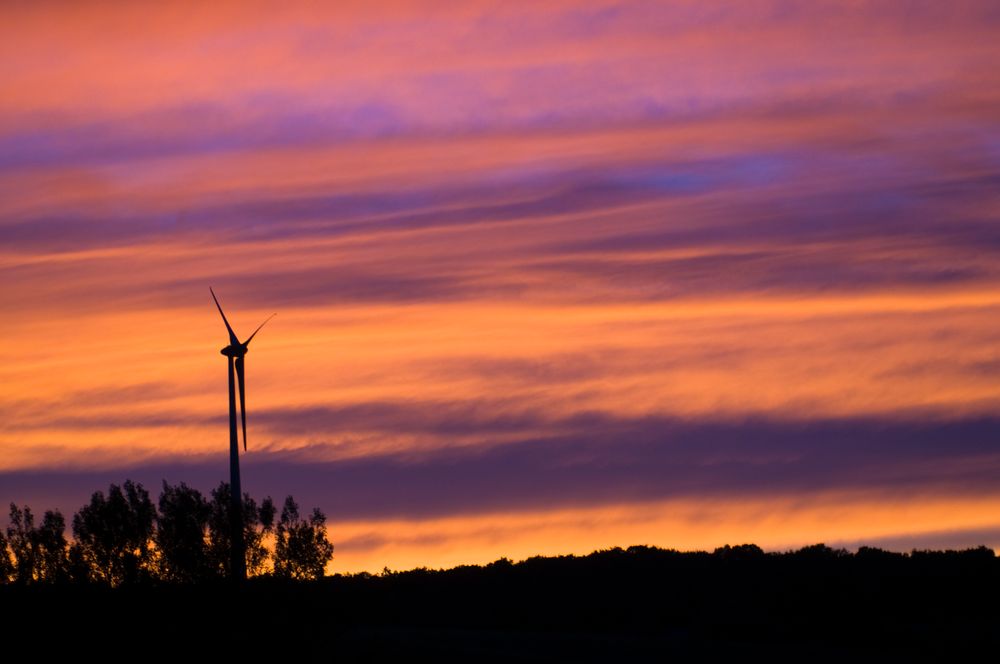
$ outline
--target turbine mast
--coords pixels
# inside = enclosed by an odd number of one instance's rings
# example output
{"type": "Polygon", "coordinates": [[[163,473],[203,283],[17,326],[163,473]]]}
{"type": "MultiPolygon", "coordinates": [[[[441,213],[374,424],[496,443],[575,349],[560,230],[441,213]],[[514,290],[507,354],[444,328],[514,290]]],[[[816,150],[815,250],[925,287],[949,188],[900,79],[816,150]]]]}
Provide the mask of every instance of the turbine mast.
{"type": "Polygon", "coordinates": [[[235,584],[242,584],[246,578],[246,565],[242,507],[242,494],[239,464],[237,419],[236,406],[236,378],[235,374],[238,370],[241,408],[244,425],[244,442],[246,437],[245,428],[244,389],[244,358],[249,340],[242,344],[229,323],[214,292],[210,287],[211,294],[227,330],[230,342],[228,346],[222,349],[221,353],[227,357],[228,371],[228,389],[230,436],[230,555],[230,575],[235,584]]]}
{"type": "Polygon", "coordinates": [[[230,436],[230,488],[231,494],[230,517],[231,549],[230,570],[232,578],[238,584],[244,582],[246,578],[245,545],[244,541],[242,507],[242,495],[239,464],[238,441],[234,371],[234,358],[228,357],[229,412],[230,436]]]}

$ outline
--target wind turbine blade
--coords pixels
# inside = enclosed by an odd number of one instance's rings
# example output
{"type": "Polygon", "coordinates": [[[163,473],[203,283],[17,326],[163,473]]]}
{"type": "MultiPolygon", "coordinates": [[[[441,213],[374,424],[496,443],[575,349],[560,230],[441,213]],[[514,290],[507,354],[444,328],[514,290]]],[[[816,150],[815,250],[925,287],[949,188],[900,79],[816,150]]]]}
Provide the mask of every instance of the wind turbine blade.
{"type": "Polygon", "coordinates": [[[244,345],[248,345],[252,339],[263,326],[277,314],[275,312],[265,320],[248,338],[244,343],[244,345]]]}
{"type": "Polygon", "coordinates": [[[239,395],[243,434],[244,448],[245,452],[247,447],[246,432],[245,396],[245,386],[244,357],[240,356],[235,359],[235,366],[238,378],[239,395]]]}
{"type": "Polygon", "coordinates": [[[225,324],[229,334],[231,344],[239,345],[239,341],[232,328],[228,322],[216,296],[210,286],[210,291],[225,324]]]}

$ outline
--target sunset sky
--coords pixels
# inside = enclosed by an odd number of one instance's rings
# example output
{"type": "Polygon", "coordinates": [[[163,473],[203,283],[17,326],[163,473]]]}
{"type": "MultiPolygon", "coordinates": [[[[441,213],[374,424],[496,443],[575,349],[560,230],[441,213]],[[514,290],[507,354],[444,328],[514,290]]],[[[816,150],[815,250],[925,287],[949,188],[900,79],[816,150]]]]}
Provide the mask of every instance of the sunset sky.
{"type": "Polygon", "coordinates": [[[95,490],[133,477],[157,495],[162,479],[208,489],[229,478],[225,330],[208,292],[211,284],[241,337],[276,311],[247,354],[248,451],[242,458],[244,490],[323,508],[336,551],[329,572],[434,567],[643,544],[692,550],[751,541],[773,551],[815,543],[909,549],[1000,544],[1000,4],[976,1],[470,2],[11,3],[0,11],[0,501],[74,513],[95,490]]]}

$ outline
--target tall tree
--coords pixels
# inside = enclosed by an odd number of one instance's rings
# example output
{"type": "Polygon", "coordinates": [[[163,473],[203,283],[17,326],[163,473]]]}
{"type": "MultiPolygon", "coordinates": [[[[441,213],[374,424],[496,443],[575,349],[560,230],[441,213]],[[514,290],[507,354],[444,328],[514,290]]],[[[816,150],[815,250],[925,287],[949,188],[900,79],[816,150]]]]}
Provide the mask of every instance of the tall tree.
{"type": "Polygon", "coordinates": [[[33,513],[28,505],[21,508],[11,502],[9,517],[10,524],[6,530],[6,538],[0,537],[0,583],[10,579],[22,584],[37,582],[57,582],[66,580],[68,575],[67,554],[68,543],[65,537],[65,519],[58,510],[45,512],[40,526],[36,527],[33,513]],[[8,541],[14,561],[8,556],[8,541]]]}
{"type": "Polygon", "coordinates": [[[334,547],[327,537],[324,514],[316,507],[308,520],[300,517],[297,504],[291,496],[287,495],[276,530],[274,571],[276,576],[297,579],[312,579],[322,577],[327,563],[332,559],[334,547]]]}
{"type": "Polygon", "coordinates": [[[90,570],[93,579],[114,586],[138,581],[149,577],[152,557],[152,543],[155,509],[146,490],[140,485],[127,479],[123,486],[111,484],[106,498],[102,491],[94,492],[88,505],[83,506],[73,519],[73,532],[79,546],[79,554],[90,570]]]}
{"type": "Polygon", "coordinates": [[[247,573],[252,576],[260,575],[266,572],[271,558],[271,553],[265,543],[266,536],[273,532],[275,512],[275,507],[270,497],[265,497],[259,507],[249,494],[244,493],[243,509],[244,529],[244,537],[247,573]]]}
{"type": "Polygon", "coordinates": [[[158,504],[157,529],[154,537],[158,554],[157,559],[157,570],[161,579],[178,582],[191,582],[206,578],[212,573],[206,536],[211,509],[209,503],[199,491],[189,487],[183,482],[176,486],[169,485],[164,481],[158,504]]]}
{"type": "MultiPolygon", "coordinates": [[[[273,502],[270,497],[265,498],[259,506],[248,494],[244,492],[241,512],[245,550],[246,570],[249,575],[258,575],[266,572],[271,555],[265,544],[266,536],[272,532],[275,512],[273,502]]],[[[209,557],[214,570],[223,576],[230,578],[231,524],[231,492],[229,483],[221,482],[218,487],[211,492],[210,511],[208,523],[209,529],[209,557]]]]}
{"type": "Polygon", "coordinates": [[[59,510],[49,511],[44,512],[42,523],[33,533],[36,545],[36,580],[51,582],[62,582],[67,580],[69,571],[67,554],[68,550],[68,543],[65,536],[65,519],[59,510]]]}
{"type": "Polygon", "coordinates": [[[6,530],[7,537],[14,560],[14,568],[13,573],[14,581],[20,584],[30,583],[34,580],[36,572],[38,555],[36,538],[34,534],[34,517],[29,506],[19,507],[14,503],[10,503],[9,524],[6,530]]]}

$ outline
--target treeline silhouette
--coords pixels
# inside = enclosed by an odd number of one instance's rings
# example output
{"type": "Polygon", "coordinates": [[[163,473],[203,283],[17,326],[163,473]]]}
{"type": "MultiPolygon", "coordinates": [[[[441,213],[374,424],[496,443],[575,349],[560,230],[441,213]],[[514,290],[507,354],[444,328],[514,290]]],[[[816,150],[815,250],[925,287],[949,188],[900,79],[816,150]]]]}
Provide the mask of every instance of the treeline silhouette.
{"type": "MultiPolygon", "coordinates": [[[[38,524],[30,507],[10,503],[9,526],[0,533],[0,584],[99,584],[113,587],[158,582],[197,583],[230,577],[231,507],[229,483],[223,482],[207,496],[183,483],[171,485],[164,481],[156,506],[144,486],[127,479],[122,485],[111,484],[106,494],[98,490],[72,517],[73,542],[66,538],[66,518],[57,510],[46,511],[38,524]]],[[[242,504],[243,529],[248,574],[293,579],[314,579],[322,577],[335,549],[327,537],[324,514],[317,508],[305,518],[291,495],[287,496],[279,512],[269,496],[259,504],[245,492],[242,504]]]]}
{"type": "Polygon", "coordinates": [[[11,634],[47,634],[57,625],[67,637],[71,654],[99,635],[141,634],[154,639],[158,653],[261,656],[272,651],[284,661],[297,657],[379,662],[418,658],[436,661],[619,661],[743,657],[753,653],[774,660],[863,661],[900,659],[954,661],[1000,646],[1000,562],[987,547],[956,551],[913,551],[901,554],[864,546],[855,553],[819,544],[783,553],[766,553],[754,545],[726,546],[711,552],[684,552],[641,546],[600,551],[584,556],[536,557],[519,562],[502,559],[486,565],[330,576],[292,584],[272,575],[257,576],[239,589],[226,584],[138,584],[112,588],[94,583],[0,587],[0,620],[11,634]],[[203,642],[206,631],[221,638],[203,642]]]}

